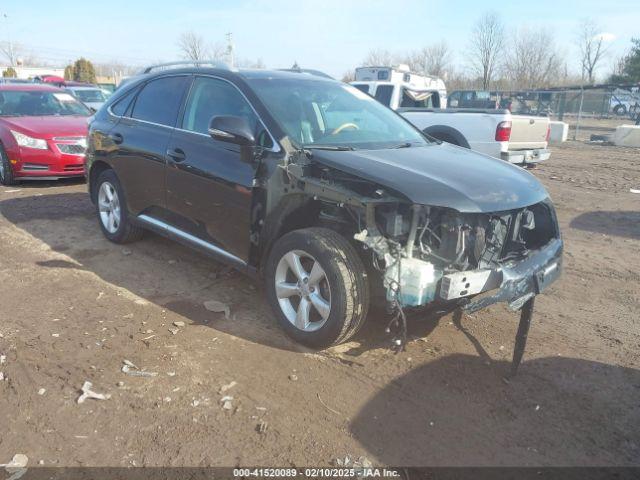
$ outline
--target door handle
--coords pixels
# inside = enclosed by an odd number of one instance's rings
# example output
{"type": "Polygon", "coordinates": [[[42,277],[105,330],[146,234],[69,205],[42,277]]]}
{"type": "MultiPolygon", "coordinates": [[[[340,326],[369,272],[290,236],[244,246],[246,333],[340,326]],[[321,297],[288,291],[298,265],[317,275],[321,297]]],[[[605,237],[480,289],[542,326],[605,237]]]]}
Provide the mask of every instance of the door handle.
{"type": "Polygon", "coordinates": [[[124,141],[123,136],[119,133],[113,133],[109,135],[109,137],[114,143],[119,145],[120,144],[124,141]]]}
{"type": "Polygon", "coordinates": [[[166,153],[174,162],[178,163],[183,161],[186,159],[186,155],[184,151],[183,150],[179,148],[174,148],[176,149],[168,149],[166,153]]]}

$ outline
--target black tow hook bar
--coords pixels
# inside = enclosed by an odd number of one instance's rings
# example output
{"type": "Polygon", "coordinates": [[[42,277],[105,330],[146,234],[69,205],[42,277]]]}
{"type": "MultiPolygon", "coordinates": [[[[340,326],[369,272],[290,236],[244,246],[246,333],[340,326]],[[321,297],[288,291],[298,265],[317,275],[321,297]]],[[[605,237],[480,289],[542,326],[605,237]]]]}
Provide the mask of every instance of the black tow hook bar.
{"type": "Polygon", "coordinates": [[[522,360],[526,345],[529,330],[533,312],[535,296],[525,302],[520,311],[520,320],[516,336],[510,375],[508,376],[512,377],[516,375],[519,366],[522,360]]]}

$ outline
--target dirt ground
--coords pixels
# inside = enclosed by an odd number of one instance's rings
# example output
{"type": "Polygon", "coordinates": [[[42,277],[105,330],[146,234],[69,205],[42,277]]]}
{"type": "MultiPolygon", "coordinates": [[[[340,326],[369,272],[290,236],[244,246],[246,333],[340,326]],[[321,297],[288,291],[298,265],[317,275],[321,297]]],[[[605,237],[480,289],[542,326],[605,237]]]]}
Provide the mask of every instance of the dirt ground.
{"type": "Polygon", "coordinates": [[[258,283],[174,243],[151,234],[126,248],[109,243],[101,234],[83,183],[73,181],[0,188],[0,354],[6,355],[0,387],[0,463],[8,462],[16,452],[28,455],[29,465],[62,466],[231,466],[240,465],[299,466],[336,464],[336,459],[365,457],[377,465],[600,465],[640,465],[640,196],[628,190],[640,187],[640,151],[570,142],[554,148],[551,160],[532,172],[545,183],[556,205],[566,245],[564,275],[546,294],[538,297],[525,358],[517,377],[506,383],[518,316],[500,304],[472,316],[420,316],[411,318],[408,351],[396,356],[389,350],[384,318],[373,317],[353,342],[324,352],[307,351],[288,340],[277,326],[258,283]],[[76,402],[86,380],[110,399],[76,402]],[[217,300],[230,304],[231,319],[204,309],[204,301],[217,300]],[[121,372],[124,359],[157,376],[136,378],[121,372]],[[228,410],[220,402],[224,395],[232,396],[228,410]]]}

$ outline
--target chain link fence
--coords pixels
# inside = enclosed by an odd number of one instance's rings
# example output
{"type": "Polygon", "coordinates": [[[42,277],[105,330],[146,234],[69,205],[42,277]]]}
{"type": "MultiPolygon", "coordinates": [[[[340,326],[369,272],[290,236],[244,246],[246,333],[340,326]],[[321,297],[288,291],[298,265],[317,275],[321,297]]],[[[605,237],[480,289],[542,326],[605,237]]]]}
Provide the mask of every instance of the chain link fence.
{"type": "Polygon", "coordinates": [[[547,90],[499,92],[501,100],[501,107],[508,108],[515,114],[548,116],[553,120],[559,120],[568,123],[570,128],[569,139],[588,140],[592,134],[603,135],[612,133],[617,126],[625,124],[640,124],[640,86],[608,86],[594,87],[590,86],[582,88],[570,88],[547,90]]]}

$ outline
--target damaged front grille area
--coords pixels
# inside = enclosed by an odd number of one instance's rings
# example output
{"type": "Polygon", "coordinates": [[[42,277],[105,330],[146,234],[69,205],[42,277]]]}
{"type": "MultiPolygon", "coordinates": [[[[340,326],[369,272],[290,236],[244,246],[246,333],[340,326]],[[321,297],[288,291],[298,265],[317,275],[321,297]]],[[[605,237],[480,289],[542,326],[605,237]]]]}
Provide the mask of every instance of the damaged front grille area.
{"type": "Polygon", "coordinates": [[[543,202],[523,209],[485,214],[469,213],[460,213],[450,209],[425,206],[417,207],[416,236],[410,240],[412,218],[410,206],[385,205],[377,208],[376,215],[376,225],[384,236],[398,243],[412,242],[407,252],[412,257],[422,258],[431,262],[443,271],[461,271],[476,268],[492,268],[506,261],[526,257],[529,252],[540,248],[558,236],[555,215],[550,204],[543,202]]]}
{"type": "Polygon", "coordinates": [[[383,274],[383,281],[388,301],[403,306],[422,306],[438,298],[446,300],[456,300],[500,287],[503,280],[502,271],[504,266],[524,260],[559,236],[554,210],[548,200],[525,208],[495,213],[461,213],[448,208],[400,204],[387,204],[377,205],[366,230],[356,234],[355,239],[362,242],[374,251],[374,264],[383,274]]]}

